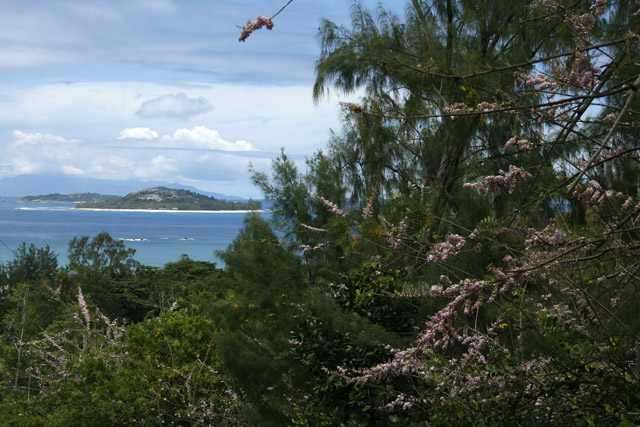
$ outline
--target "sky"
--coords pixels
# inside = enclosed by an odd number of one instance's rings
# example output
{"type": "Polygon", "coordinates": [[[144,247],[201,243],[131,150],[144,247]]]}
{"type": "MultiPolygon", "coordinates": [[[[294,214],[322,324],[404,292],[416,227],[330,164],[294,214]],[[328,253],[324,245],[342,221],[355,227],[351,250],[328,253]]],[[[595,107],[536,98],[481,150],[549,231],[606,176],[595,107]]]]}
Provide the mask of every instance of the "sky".
{"type": "MultiPolygon", "coordinates": [[[[275,18],[273,31],[262,29],[253,33],[244,43],[238,42],[239,26],[260,15],[270,17],[286,4],[287,0],[0,0],[0,7],[0,141],[0,179],[28,175],[61,175],[86,179],[159,181],[193,186],[202,190],[244,197],[261,198],[259,190],[251,185],[248,164],[266,172],[282,147],[303,168],[305,158],[326,145],[331,129],[340,130],[340,102],[352,101],[355,96],[332,92],[317,105],[313,101],[314,63],[320,52],[317,31],[322,17],[338,23],[348,23],[350,0],[295,0],[275,18]]],[[[373,7],[378,3],[363,1],[373,7]]]]}

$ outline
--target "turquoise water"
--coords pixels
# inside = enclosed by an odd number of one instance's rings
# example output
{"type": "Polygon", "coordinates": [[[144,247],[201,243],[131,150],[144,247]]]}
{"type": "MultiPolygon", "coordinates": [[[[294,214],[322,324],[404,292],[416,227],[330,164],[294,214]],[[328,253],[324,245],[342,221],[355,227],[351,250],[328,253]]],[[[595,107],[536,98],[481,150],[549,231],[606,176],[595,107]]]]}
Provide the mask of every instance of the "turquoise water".
{"type": "MultiPolygon", "coordinates": [[[[59,264],[65,264],[68,244],[73,237],[86,235],[93,236],[103,231],[108,232],[113,238],[122,240],[126,246],[136,250],[135,259],[145,265],[161,267],[168,262],[177,261],[183,253],[195,260],[211,261],[223,265],[215,255],[216,250],[226,249],[241,228],[246,213],[237,213],[175,212],[177,211],[151,212],[98,211],[72,210],[72,203],[19,203],[8,198],[0,204],[0,262],[5,262],[13,258],[12,251],[23,242],[41,247],[48,244],[58,255],[59,264]]],[[[270,217],[270,213],[262,213],[266,217],[270,217]]]]}

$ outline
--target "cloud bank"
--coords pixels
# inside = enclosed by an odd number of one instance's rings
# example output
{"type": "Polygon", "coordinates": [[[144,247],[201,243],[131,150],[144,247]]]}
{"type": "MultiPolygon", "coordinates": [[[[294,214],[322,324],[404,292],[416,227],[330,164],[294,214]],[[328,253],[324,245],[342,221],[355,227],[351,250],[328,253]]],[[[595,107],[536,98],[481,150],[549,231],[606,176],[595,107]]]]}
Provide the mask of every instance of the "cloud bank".
{"type": "Polygon", "coordinates": [[[187,148],[196,148],[212,150],[235,151],[254,151],[253,145],[243,140],[239,140],[232,142],[224,140],[217,131],[209,129],[203,126],[198,126],[192,129],[178,129],[170,136],[165,136],[161,139],[169,146],[187,148]]]}
{"type": "Polygon", "coordinates": [[[188,119],[207,112],[213,109],[212,105],[204,97],[190,98],[184,93],[179,93],[174,95],[164,95],[144,102],[136,112],[136,116],[145,119],[170,118],[173,119],[188,119]]]}
{"type": "Polygon", "coordinates": [[[77,140],[49,133],[37,133],[20,130],[14,130],[4,145],[2,160],[0,158],[0,177],[10,177],[29,174],[81,176],[87,178],[126,180],[177,182],[189,185],[198,184],[199,188],[209,191],[219,189],[243,196],[256,197],[256,192],[250,189],[250,178],[247,172],[247,164],[251,162],[265,169],[269,166],[272,153],[263,153],[254,149],[247,141],[225,141],[217,131],[201,126],[190,129],[182,128],[163,136],[148,128],[125,128],[120,134],[123,138],[118,142],[114,137],[113,142],[77,140]]]}
{"type": "Polygon", "coordinates": [[[18,130],[14,130],[12,134],[12,139],[3,151],[4,163],[2,167],[3,172],[8,172],[12,175],[27,174],[36,173],[45,170],[58,170],[73,157],[71,153],[77,149],[78,140],[69,139],[59,136],[46,133],[31,133],[18,130]]]}
{"type": "Polygon", "coordinates": [[[46,133],[29,133],[18,130],[14,130],[12,134],[14,148],[23,145],[34,145],[51,146],[61,144],[70,144],[79,142],[78,140],[70,139],[66,139],[62,137],[46,133]]]}
{"type": "Polygon", "coordinates": [[[269,171],[272,157],[277,156],[281,147],[285,147],[288,155],[300,161],[300,167],[304,169],[304,155],[323,147],[329,136],[329,129],[337,124],[338,98],[332,98],[315,107],[311,98],[311,87],[300,86],[238,85],[194,83],[178,84],[131,82],[62,82],[18,87],[2,84],[0,79],[0,179],[25,174],[61,174],[86,178],[175,182],[195,186],[204,190],[251,197],[261,197],[260,191],[252,185],[247,165],[252,162],[257,170],[269,171]],[[209,101],[213,111],[188,119],[160,119],[147,122],[136,115],[143,102],[155,99],[166,93],[182,93],[190,100],[201,98],[209,101]]]}
{"type": "Polygon", "coordinates": [[[148,128],[142,127],[138,127],[134,128],[127,128],[121,131],[119,136],[117,138],[118,140],[129,139],[138,139],[153,140],[159,138],[159,134],[155,131],[148,128]]]}
{"type": "Polygon", "coordinates": [[[237,140],[233,142],[223,139],[218,131],[207,128],[203,126],[197,126],[192,129],[182,128],[177,130],[171,134],[165,135],[160,138],[157,131],[145,127],[127,128],[122,130],[117,138],[119,140],[133,139],[134,140],[154,140],[153,146],[163,148],[194,149],[232,151],[256,151],[250,143],[244,140],[237,140]]]}

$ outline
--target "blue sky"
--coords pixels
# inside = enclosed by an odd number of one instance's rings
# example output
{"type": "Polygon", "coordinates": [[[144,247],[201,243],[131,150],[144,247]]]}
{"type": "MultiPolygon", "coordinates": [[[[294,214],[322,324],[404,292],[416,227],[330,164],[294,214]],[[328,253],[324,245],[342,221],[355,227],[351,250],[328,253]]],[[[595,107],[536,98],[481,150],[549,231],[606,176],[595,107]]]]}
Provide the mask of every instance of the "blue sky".
{"type": "Polygon", "coordinates": [[[305,157],[326,145],[330,128],[339,129],[339,101],[353,100],[354,95],[340,98],[336,93],[315,106],[310,94],[314,78],[313,64],[319,53],[317,30],[322,16],[339,23],[348,23],[350,0],[294,0],[274,21],[274,29],[254,32],[245,43],[238,43],[239,26],[260,15],[272,16],[287,0],[7,0],[0,3],[0,103],[0,179],[29,174],[61,174],[84,178],[177,182],[209,191],[246,197],[262,196],[250,183],[246,165],[250,162],[265,172],[282,147],[302,165],[305,157]]]}

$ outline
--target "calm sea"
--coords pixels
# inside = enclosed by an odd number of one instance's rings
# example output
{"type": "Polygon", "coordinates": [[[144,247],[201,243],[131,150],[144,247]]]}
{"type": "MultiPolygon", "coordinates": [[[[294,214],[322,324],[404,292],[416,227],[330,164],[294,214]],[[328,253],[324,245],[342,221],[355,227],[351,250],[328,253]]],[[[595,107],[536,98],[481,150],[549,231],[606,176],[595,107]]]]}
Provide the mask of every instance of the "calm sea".
{"type": "MultiPolygon", "coordinates": [[[[161,212],[88,211],[72,209],[73,203],[31,203],[13,202],[11,197],[0,203],[0,263],[13,259],[13,251],[23,242],[41,247],[47,245],[56,253],[60,264],[66,264],[66,259],[68,244],[73,237],[86,235],[93,236],[103,231],[107,232],[115,239],[121,239],[126,246],[136,250],[135,259],[145,265],[161,267],[168,262],[177,261],[183,253],[195,260],[212,261],[222,266],[221,262],[215,255],[216,250],[226,249],[228,245],[236,236],[243,223],[245,213],[212,213],[200,212],[196,213],[171,211],[161,212]]],[[[263,217],[270,217],[271,213],[262,213],[263,217]]]]}

